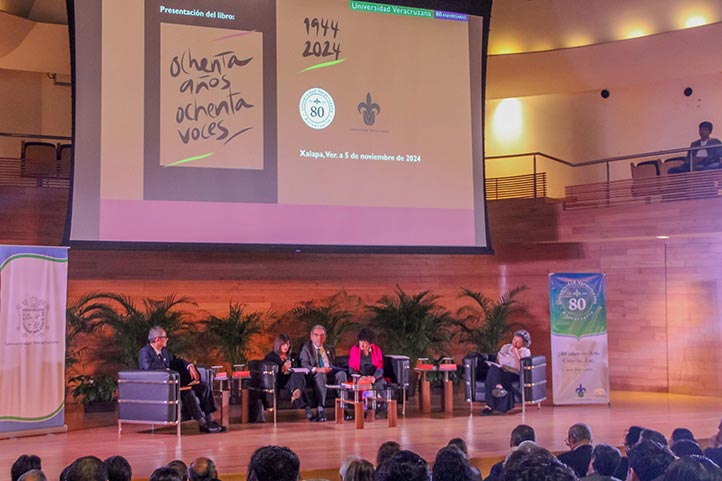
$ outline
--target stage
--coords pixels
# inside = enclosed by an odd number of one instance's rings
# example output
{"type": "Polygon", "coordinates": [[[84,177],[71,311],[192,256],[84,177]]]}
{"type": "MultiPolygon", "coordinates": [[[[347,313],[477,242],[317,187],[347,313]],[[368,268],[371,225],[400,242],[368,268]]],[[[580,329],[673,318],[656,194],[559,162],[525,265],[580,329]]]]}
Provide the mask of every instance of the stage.
{"type": "MultiPolygon", "coordinates": [[[[41,457],[43,469],[50,480],[57,480],[61,469],[79,456],[94,455],[103,459],[116,453],[125,456],[133,466],[133,478],[146,480],[154,469],[176,458],[189,462],[199,456],[208,456],[217,463],[220,478],[225,481],[239,480],[245,472],[251,453],[259,446],[271,444],[287,445],[299,455],[304,478],[321,476],[336,480],[339,463],[346,455],[357,454],[375,463],[377,447],[384,441],[397,440],[404,449],[414,450],[432,463],[437,451],[453,437],[462,437],[467,441],[472,462],[488,475],[488,466],[508,449],[510,431],[522,421],[521,410],[515,410],[513,414],[480,416],[480,406],[476,405],[473,416],[469,416],[468,404],[456,397],[454,417],[446,417],[438,411],[427,417],[418,414],[412,398],[405,418],[399,415],[398,428],[388,428],[385,419],[367,423],[364,430],[355,430],[352,421],[337,426],[332,420],[321,424],[307,422],[300,411],[279,413],[279,424],[231,424],[229,432],[218,434],[200,434],[194,422],[184,422],[182,438],[176,438],[174,429],[164,428],[151,433],[148,426],[128,424],[123,426],[123,434],[118,436],[114,413],[85,414],[76,406],[69,406],[65,419],[70,431],[66,433],[0,440],[0,469],[7,474],[13,461],[21,454],[36,454],[41,457]]],[[[538,442],[552,451],[564,451],[567,429],[572,423],[585,422],[591,426],[595,441],[621,446],[626,427],[635,424],[659,430],[669,437],[674,427],[690,428],[704,448],[708,438],[716,434],[722,411],[722,398],[652,393],[614,392],[611,405],[577,406],[561,406],[543,405],[541,411],[531,406],[527,409],[526,422],[536,429],[538,442]]],[[[232,421],[241,418],[235,412],[236,406],[232,406],[232,421]]],[[[439,401],[434,397],[434,407],[439,411],[439,401]]]]}

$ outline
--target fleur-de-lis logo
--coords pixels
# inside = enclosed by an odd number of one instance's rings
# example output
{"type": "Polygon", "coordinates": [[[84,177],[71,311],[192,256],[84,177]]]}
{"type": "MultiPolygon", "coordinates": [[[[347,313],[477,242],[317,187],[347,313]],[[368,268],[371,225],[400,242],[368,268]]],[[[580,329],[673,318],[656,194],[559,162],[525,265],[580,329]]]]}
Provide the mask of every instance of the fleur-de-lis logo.
{"type": "Polygon", "coordinates": [[[371,96],[369,91],[366,97],[366,101],[358,104],[358,112],[363,114],[363,120],[366,125],[370,126],[374,124],[375,120],[376,114],[380,114],[381,108],[377,103],[372,102],[371,96]]]}
{"type": "Polygon", "coordinates": [[[586,391],[587,391],[585,387],[580,383],[578,387],[576,389],[577,396],[581,398],[584,397],[586,391]]]}

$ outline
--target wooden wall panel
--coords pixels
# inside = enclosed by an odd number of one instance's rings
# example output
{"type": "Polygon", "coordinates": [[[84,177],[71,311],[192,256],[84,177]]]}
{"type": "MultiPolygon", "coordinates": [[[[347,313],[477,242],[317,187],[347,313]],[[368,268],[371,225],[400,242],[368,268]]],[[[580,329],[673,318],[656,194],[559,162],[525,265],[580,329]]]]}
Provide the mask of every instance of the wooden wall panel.
{"type": "MultiPolygon", "coordinates": [[[[722,294],[722,217],[716,215],[721,201],[712,199],[645,206],[565,212],[557,202],[507,200],[488,203],[495,256],[252,253],[214,251],[70,250],[69,293],[71,297],[95,290],[109,290],[133,296],[161,297],[171,293],[195,298],[199,311],[224,312],[231,300],[264,310],[270,308],[280,312],[301,301],[330,295],[343,288],[371,303],[400,284],[408,293],[431,288],[452,311],[460,307],[459,288],[467,287],[495,297],[507,289],[526,283],[531,289],[521,296],[529,312],[523,321],[533,333],[533,352],[550,355],[548,274],[552,272],[605,272],[607,276],[610,370],[612,389],[622,389],[722,395],[719,304],[722,294]],[[668,241],[653,238],[660,233],[673,235],[668,241]]],[[[63,231],[66,193],[47,189],[10,189],[0,186],[0,199],[3,203],[0,243],[57,244],[63,231]]],[[[469,347],[455,346],[455,356],[460,357],[469,347]]]]}

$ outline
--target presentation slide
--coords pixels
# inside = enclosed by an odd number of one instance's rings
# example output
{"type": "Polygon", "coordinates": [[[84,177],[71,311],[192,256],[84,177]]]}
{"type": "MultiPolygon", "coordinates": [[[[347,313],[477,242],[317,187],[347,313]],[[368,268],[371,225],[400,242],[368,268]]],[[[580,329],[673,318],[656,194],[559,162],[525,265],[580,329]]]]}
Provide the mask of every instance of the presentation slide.
{"type": "Polygon", "coordinates": [[[161,243],[262,246],[372,251],[489,252],[484,196],[483,138],[484,32],[486,19],[476,14],[444,10],[445,2],[426,2],[425,7],[345,0],[75,0],[71,14],[74,51],[74,172],[69,243],[161,243]]]}

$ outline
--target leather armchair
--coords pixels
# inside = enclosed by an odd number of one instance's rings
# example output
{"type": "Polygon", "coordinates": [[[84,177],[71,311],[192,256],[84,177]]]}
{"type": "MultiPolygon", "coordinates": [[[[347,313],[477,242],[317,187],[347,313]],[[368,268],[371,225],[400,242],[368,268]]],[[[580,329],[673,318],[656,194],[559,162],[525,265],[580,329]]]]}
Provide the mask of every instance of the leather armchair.
{"type": "MultiPolygon", "coordinates": [[[[180,423],[191,418],[190,413],[183,409],[180,394],[181,390],[179,373],[173,370],[127,370],[118,372],[118,433],[122,433],[122,423],[151,424],[153,429],[155,425],[176,426],[176,433],[179,437],[181,433],[180,423]]],[[[212,387],[213,377],[212,369],[200,366],[196,366],[202,381],[212,387]]]]}
{"type": "MultiPolygon", "coordinates": [[[[515,402],[521,403],[523,416],[525,416],[526,404],[536,404],[540,410],[542,401],[546,400],[546,357],[542,355],[521,358],[521,382],[514,382],[513,387],[515,402]]],[[[470,405],[470,414],[473,410],[473,402],[481,403],[486,401],[485,386],[485,381],[488,368],[486,361],[495,361],[497,356],[483,353],[472,352],[466,355],[463,360],[465,384],[465,399],[470,405]]]]}

